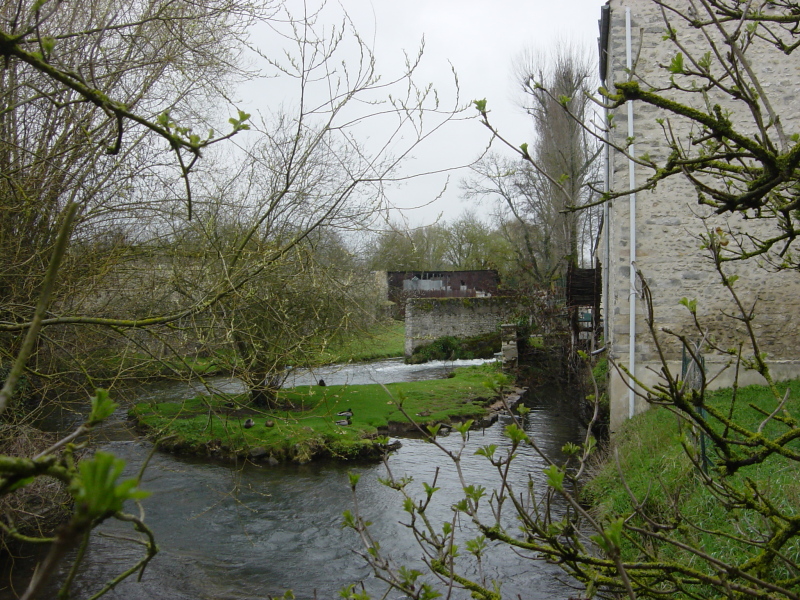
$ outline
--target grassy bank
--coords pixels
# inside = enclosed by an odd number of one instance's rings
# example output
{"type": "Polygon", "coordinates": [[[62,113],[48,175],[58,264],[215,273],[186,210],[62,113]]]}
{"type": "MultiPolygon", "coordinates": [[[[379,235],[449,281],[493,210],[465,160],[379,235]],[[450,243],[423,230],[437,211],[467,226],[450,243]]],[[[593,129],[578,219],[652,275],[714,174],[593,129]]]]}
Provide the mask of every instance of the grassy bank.
{"type": "MultiPolygon", "coordinates": [[[[629,531],[622,544],[623,560],[633,562],[645,560],[688,565],[708,574],[716,571],[702,555],[678,545],[690,546],[713,558],[742,570],[760,568],[757,558],[779,522],[746,506],[729,506],[710,490],[684,450],[683,444],[699,458],[700,446],[686,424],[681,425],[676,415],[663,408],[654,408],[628,421],[615,437],[614,441],[625,483],[652,521],[634,515],[627,524],[651,531],[655,522],[665,526],[657,532],[663,541],[629,531]],[[763,540],[755,544],[745,543],[748,539],[763,540]]],[[[739,490],[761,489],[775,508],[800,520],[800,463],[783,456],[773,455],[763,463],[743,466],[735,474],[726,476],[725,481],[739,490]]],[[[634,513],[633,502],[624,485],[615,462],[611,458],[584,489],[600,520],[607,523],[618,517],[634,513]]],[[[734,421],[755,432],[775,408],[776,401],[764,387],[752,386],[739,390],[736,404],[732,411],[734,421]]],[[[783,559],[771,561],[762,577],[772,581],[790,581],[799,575],[783,559]]],[[[709,393],[707,404],[727,414],[731,407],[731,389],[709,393]]],[[[782,392],[791,387],[786,410],[795,415],[800,407],[800,380],[779,385],[782,392]]],[[[800,540],[797,535],[780,552],[795,563],[800,559],[800,540]]],[[[764,425],[763,433],[766,437],[787,432],[787,427],[773,419],[764,425]]],[[[713,481],[720,481],[723,476],[714,469],[714,451],[711,447],[707,452],[709,473],[713,481]]],[[[694,588],[701,597],[714,597],[714,591],[698,583],[694,588]]],[[[800,446],[795,439],[789,446],[795,453],[800,446]]],[[[675,598],[689,597],[676,594],[675,598]]]]}
{"type": "Polygon", "coordinates": [[[379,324],[367,331],[346,335],[342,339],[336,340],[326,349],[320,353],[318,364],[327,364],[353,362],[363,362],[389,358],[400,357],[404,356],[405,332],[405,322],[392,320],[388,322],[379,324]]]}
{"type": "Polygon", "coordinates": [[[182,402],[142,403],[131,409],[131,415],[154,438],[173,436],[159,444],[163,449],[219,458],[249,457],[255,460],[293,460],[303,462],[320,456],[347,459],[380,454],[381,450],[376,438],[395,429],[409,426],[399,405],[420,424],[457,421],[484,415],[492,393],[483,385],[494,369],[494,365],[458,369],[452,378],[441,380],[389,384],[384,388],[378,384],[353,386],[307,386],[280,391],[279,401],[290,409],[278,411],[262,411],[250,406],[244,396],[201,396],[182,402]],[[336,413],[352,409],[351,425],[336,424],[343,418],[336,413]],[[250,428],[243,427],[249,418],[256,423],[250,428]]]}
{"type": "MultiPolygon", "coordinates": [[[[124,374],[124,378],[145,380],[173,377],[177,374],[194,374],[206,376],[229,373],[233,365],[238,364],[238,358],[229,350],[220,350],[209,356],[185,356],[178,358],[170,356],[160,359],[141,353],[120,353],[116,350],[105,349],[96,351],[83,358],[95,374],[97,382],[107,386],[124,374]]],[[[308,353],[303,359],[305,366],[317,366],[336,363],[361,362],[404,356],[405,324],[399,321],[389,321],[377,324],[369,330],[346,333],[333,340],[324,348],[307,349],[308,353]]]]}

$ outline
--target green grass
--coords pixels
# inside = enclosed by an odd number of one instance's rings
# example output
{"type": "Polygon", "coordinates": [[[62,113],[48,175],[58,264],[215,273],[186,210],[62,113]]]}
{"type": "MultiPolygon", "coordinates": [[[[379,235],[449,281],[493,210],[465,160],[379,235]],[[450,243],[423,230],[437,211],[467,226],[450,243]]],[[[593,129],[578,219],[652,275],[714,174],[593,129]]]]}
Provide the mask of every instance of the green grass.
{"type": "MultiPolygon", "coordinates": [[[[678,417],[663,408],[654,408],[628,421],[615,438],[621,468],[628,486],[655,521],[662,523],[673,523],[676,505],[687,519],[682,526],[663,534],[682,542],[688,543],[721,560],[740,565],[754,555],[755,549],[733,538],[768,534],[771,526],[767,520],[749,511],[727,507],[707,489],[681,446],[681,440],[688,441],[690,449],[697,447],[687,425],[679,425],[678,417]]],[[[744,489],[749,479],[763,490],[774,504],[795,517],[800,516],[800,464],[780,456],[773,456],[763,463],[742,468],[726,479],[738,489],[744,489]]],[[[632,513],[632,503],[623,485],[615,462],[610,460],[583,490],[601,521],[609,521],[616,515],[626,515],[632,513]]],[[[732,408],[735,421],[752,431],[756,430],[766,417],[751,407],[755,405],[770,414],[777,404],[765,386],[741,388],[736,405],[731,407],[731,389],[722,390],[709,394],[707,405],[727,413],[732,408]]],[[[711,572],[703,562],[670,544],[657,545],[661,561],[677,561],[711,572]]],[[[782,391],[791,388],[787,410],[795,415],[800,405],[800,380],[779,385],[782,391]]],[[[643,542],[642,538],[630,538],[623,549],[623,559],[634,561],[643,558],[633,542],[643,542]]],[[[791,575],[781,562],[777,560],[770,577],[777,581],[791,575]]],[[[800,560],[800,540],[795,539],[783,551],[795,560],[800,560]]],[[[786,427],[772,420],[763,430],[766,436],[786,432],[786,427]]],[[[713,469],[714,452],[711,448],[707,453],[712,465],[712,477],[721,477],[713,469]]],[[[642,526],[643,521],[636,516],[632,522],[642,526]]],[[[796,441],[790,444],[796,452],[800,447],[796,441]]]]}
{"type": "Polygon", "coordinates": [[[447,360],[485,358],[492,358],[496,352],[501,351],[501,342],[499,333],[493,332],[465,338],[458,338],[451,336],[441,337],[428,344],[416,348],[408,361],[413,364],[417,364],[435,360],[447,360]]]}
{"type": "Polygon", "coordinates": [[[456,421],[485,414],[487,402],[492,393],[483,385],[493,371],[493,365],[457,369],[454,377],[441,380],[388,384],[385,388],[377,384],[354,386],[307,386],[280,391],[279,401],[292,409],[276,411],[260,411],[246,404],[243,396],[201,396],[182,402],[144,403],[136,405],[131,412],[141,425],[150,431],[153,437],[175,436],[161,444],[163,448],[222,457],[245,456],[258,449],[278,460],[297,460],[302,462],[318,456],[329,456],[346,459],[376,452],[375,437],[392,423],[409,423],[401,411],[399,405],[420,424],[456,421]],[[350,426],[336,426],[337,413],[349,408],[354,412],[350,426]],[[247,418],[253,418],[257,424],[248,430],[242,426],[247,418]],[[225,408],[225,402],[237,402],[237,409],[225,408]]]}
{"type": "Polygon", "coordinates": [[[320,355],[320,364],[355,362],[363,362],[387,358],[400,357],[404,355],[405,334],[405,324],[401,321],[390,321],[390,322],[378,324],[369,331],[354,333],[334,342],[324,351],[320,355]]]}
{"type": "Polygon", "coordinates": [[[544,336],[540,335],[530,335],[528,339],[528,346],[531,348],[541,349],[545,349],[544,336]]]}

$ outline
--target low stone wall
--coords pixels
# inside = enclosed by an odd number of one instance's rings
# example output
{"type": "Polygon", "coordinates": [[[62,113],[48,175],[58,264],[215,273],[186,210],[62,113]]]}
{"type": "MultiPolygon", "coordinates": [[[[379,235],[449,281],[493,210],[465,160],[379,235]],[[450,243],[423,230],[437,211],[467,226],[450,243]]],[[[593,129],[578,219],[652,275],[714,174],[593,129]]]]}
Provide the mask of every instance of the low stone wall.
{"type": "Polygon", "coordinates": [[[520,310],[518,299],[507,297],[486,297],[484,298],[417,298],[409,299],[406,304],[405,333],[405,354],[410,357],[415,348],[428,344],[439,338],[449,336],[464,338],[498,331],[499,325],[513,318],[520,310]]]}

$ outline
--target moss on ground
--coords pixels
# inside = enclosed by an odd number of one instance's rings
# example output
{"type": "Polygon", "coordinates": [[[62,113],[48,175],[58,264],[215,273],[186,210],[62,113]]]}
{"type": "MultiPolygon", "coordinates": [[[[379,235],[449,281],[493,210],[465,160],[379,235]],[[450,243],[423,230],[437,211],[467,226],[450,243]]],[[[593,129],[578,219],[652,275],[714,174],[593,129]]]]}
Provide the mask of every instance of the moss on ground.
{"type": "Polygon", "coordinates": [[[168,450],[222,458],[249,457],[255,460],[305,461],[320,457],[347,459],[380,455],[383,450],[379,437],[395,426],[405,427],[410,424],[400,407],[419,424],[446,423],[484,415],[492,393],[484,384],[495,368],[493,364],[459,369],[448,379],[380,385],[376,384],[352,386],[306,386],[280,391],[278,401],[287,409],[267,411],[254,408],[245,396],[200,396],[180,402],[139,403],[130,411],[131,417],[155,439],[160,439],[159,447],[168,450]],[[353,412],[350,425],[336,424],[345,418],[336,414],[349,409],[353,412]],[[252,427],[244,428],[248,419],[255,421],[252,427]]]}

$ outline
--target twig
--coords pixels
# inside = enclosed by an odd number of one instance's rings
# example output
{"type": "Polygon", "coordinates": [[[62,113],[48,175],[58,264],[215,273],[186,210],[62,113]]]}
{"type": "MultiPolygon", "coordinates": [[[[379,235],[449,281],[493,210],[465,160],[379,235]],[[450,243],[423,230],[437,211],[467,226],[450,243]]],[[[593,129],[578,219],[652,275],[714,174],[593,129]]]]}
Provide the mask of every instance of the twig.
{"type": "Polygon", "coordinates": [[[14,393],[16,385],[32,353],[45,315],[47,311],[58,271],[62,260],[65,254],[74,221],[78,208],[78,203],[70,202],[64,210],[64,214],[50,262],[43,281],[41,290],[35,311],[19,353],[0,393],[0,415],[6,410],[14,393]]]}
{"type": "Polygon", "coordinates": [[[762,421],[757,430],[757,433],[761,433],[766,424],[782,410],[789,397],[790,390],[788,387],[782,400],[772,413],[768,417],[762,421]]]}

